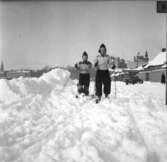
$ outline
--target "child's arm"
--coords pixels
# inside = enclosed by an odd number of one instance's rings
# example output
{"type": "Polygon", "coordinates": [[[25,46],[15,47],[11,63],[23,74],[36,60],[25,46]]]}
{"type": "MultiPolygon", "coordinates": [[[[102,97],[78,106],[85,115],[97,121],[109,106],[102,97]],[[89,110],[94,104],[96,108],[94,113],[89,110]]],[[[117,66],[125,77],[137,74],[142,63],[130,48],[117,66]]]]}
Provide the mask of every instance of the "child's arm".
{"type": "Polygon", "coordinates": [[[75,65],[76,70],[77,69],[79,69],[79,66],[77,62],[75,65]]]}
{"type": "Polygon", "coordinates": [[[95,61],[94,66],[97,67],[98,65],[98,56],[97,56],[95,61]]]}
{"type": "Polygon", "coordinates": [[[113,71],[116,67],[115,62],[112,66],[113,71]]]}
{"type": "Polygon", "coordinates": [[[108,57],[109,61],[108,59],[109,67],[114,70],[116,67],[115,62],[114,64],[114,60],[112,60],[110,56],[108,56],[109,58],[108,57]]]}
{"type": "Polygon", "coordinates": [[[92,63],[90,61],[89,63],[89,67],[91,70],[92,66],[92,63]]]}

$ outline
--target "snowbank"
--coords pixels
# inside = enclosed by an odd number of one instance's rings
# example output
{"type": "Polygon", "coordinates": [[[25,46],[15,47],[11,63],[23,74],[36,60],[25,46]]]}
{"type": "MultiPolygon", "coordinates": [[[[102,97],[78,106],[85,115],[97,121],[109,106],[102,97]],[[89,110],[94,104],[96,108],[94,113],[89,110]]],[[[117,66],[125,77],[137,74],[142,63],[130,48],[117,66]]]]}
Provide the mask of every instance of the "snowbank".
{"type": "Polygon", "coordinates": [[[57,90],[63,88],[69,79],[70,75],[71,74],[67,71],[65,71],[60,69],[56,69],[46,73],[45,73],[39,78],[22,78],[22,77],[15,79],[9,80],[5,80],[1,79],[0,82],[1,91],[0,92],[0,103],[9,104],[21,100],[22,97],[25,98],[31,97],[36,95],[38,94],[42,96],[47,96],[52,92],[50,91],[57,90]]]}
{"type": "MultiPolygon", "coordinates": [[[[75,99],[76,92],[76,81],[69,80],[69,72],[58,69],[45,74],[40,78],[20,78],[9,81],[1,80],[0,85],[5,89],[6,99],[1,93],[0,112],[0,161],[5,162],[56,162],[117,162],[167,162],[167,125],[167,111],[164,105],[165,98],[162,92],[165,91],[165,86],[158,83],[145,82],[144,84],[129,85],[127,87],[124,83],[116,82],[117,89],[117,97],[115,97],[115,82],[111,84],[112,93],[109,100],[103,98],[101,102],[97,105],[92,99],[86,98],[75,99]]],[[[90,88],[92,94],[94,90],[94,83],[91,81],[90,88]]]]}
{"type": "Polygon", "coordinates": [[[140,66],[134,69],[135,70],[139,71],[144,70],[143,66],[140,66]]]}

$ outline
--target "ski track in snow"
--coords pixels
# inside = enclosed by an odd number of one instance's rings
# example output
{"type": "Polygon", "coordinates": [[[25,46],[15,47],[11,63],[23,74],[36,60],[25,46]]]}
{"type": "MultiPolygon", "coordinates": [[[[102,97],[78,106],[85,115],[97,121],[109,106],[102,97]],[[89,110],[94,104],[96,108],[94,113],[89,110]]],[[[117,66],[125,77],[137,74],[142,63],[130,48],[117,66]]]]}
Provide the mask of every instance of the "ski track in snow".
{"type": "MultiPolygon", "coordinates": [[[[139,84],[126,86],[125,83],[117,82],[117,97],[114,96],[114,82],[111,87],[112,91],[110,100],[104,99],[97,105],[94,101],[85,97],[77,99],[75,98],[76,90],[76,81],[69,80],[69,73],[63,70],[58,69],[44,75],[40,78],[33,79],[23,78],[15,79],[10,81],[0,80],[0,85],[3,89],[0,93],[0,162],[77,162],[163,162],[167,161],[167,108],[164,104],[165,97],[164,96],[165,87],[158,83],[152,83],[146,82],[142,85],[139,84]]],[[[90,93],[93,93],[94,82],[91,82],[90,89],[90,93]]]]}

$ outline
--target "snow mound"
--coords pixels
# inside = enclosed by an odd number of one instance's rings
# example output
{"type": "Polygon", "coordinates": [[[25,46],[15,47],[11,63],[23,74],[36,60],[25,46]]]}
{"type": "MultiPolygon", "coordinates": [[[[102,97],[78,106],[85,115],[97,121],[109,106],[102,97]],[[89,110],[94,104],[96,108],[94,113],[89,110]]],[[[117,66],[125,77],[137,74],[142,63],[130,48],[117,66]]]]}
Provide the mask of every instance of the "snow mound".
{"type": "Polygon", "coordinates": [[[47,73],[45,73],[39,78],[23,78],[21,77],[16,79],[8,80],[3,80],[5,79],[0,80],[0,90],[1,88],[0,95],[0,103],[9,104],[13,103],[14,102],[19,101],[22,97],[25,98],[37,95],[37,94],[43,96],[47,96],[54,90],[61,90],[61,88],[65,86],[65,85],[68,81],[70,77],[70,73],[67,71],[60,69],[55,69],[47,73]]]}
{"type": "Polygon", "coordinates": [[[0,90],[1,88],[0,93],[0,104],[2,102],[7,103],[12,102],[16,100],[19,100],[20,99],[19,95],[18,95],[12,91],[11,90],[9,86],[8,85],[8,81],[7,81],[3,79],[1,79],[0,82],[0,90]]]}
{"type": "MultiPolygon", "coordinates": [[[[1,99],[0,106],[0,162],[90,162],[167,162],[167,115],[166,106],[164,106],[165,97],[162,92],[165,92],[165,86],[159,83],[155,83],[145,82],[144,84],[126,85],[122,82],[111,82],[111,92],[110,99],[106,99],[102,96],[102,101],[97,105],[93,99],[87,97],[83,97],[76,99],[75,96],[77,89],[77,80],[73,81],[69,79],[70,73],[61,69],[57,69],[45,74],[39,78],[20,78],[7,81],[2,79],[0,82],[4,92],[0,94],[1,99]],[[117,90],[117,97],[115,97],[115,90],[117,90]],[[2,94],[4,93],[6,97],[2,94]]],[[[90,82],[90,94],[94,93],[94,82],[90,82]]]]}

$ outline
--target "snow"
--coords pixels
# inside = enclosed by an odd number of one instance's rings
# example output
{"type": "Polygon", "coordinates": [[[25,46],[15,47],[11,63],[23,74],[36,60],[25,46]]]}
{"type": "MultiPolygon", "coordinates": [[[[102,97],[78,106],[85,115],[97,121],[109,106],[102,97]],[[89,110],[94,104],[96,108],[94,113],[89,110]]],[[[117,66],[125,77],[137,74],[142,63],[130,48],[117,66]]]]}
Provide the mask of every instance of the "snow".
{"type": "Polygon", "coordinates": [[[138,67],[133,70],[137,70],[140,71],[145,69],[141,66],[138,67]]]}
{"type": "Polygon", "coordinates": [[[162,68],[166,68],[166,64],[162,66],[162,68]]]}
{"type": "MultiPolygon", "coordinates": [[[[158,83],[145,82],[144,84],[128,85],[128,86],[121,82],[111,83],[112,92],[109,100],[103,98],[99,104],[95,104],[94,100],[85,97],[77,99],[74,97],[76,93],[76,80],[70,80],[70,72],[59,69],[57,69],[45,74],[40,78],[22,78],[14,79],[9,81],[5,80],[0,80],[1,91],[0,94],[0,162],[73,162],[161,162],[167,162],[167,108],[164,104],[165,100],[165,86],[158,83]],[[115,97],[115,84],[117,92],[115,97]]],[[[94,93],[94,83],[91,81],[90,89],[90,93],[94,93]]]]}
{"type": "Polygon", "coordinates": [[[156,66],[165,64],[166,60],[166,52],[160,52],[156,57],[145,66],[145,68],[148,68],[150,66],[156,66]]]}

